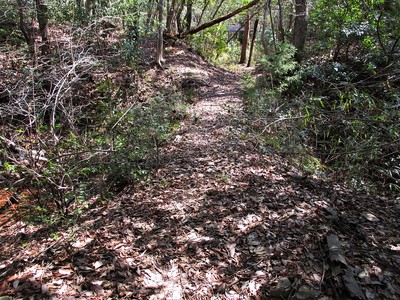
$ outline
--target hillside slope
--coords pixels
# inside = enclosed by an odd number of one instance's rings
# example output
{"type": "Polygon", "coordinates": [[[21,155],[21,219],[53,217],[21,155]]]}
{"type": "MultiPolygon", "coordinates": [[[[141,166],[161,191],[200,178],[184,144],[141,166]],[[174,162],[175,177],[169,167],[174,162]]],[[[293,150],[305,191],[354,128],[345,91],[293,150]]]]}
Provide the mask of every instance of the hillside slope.
{"type": "Polygon", "coordinates": [[[272,150],[268,155],[259,153],[256,143],[247,132],[240,87],[240,73],[213,67],[183,47],[169,48],[164,70],[152,69],[152,75],[161,87],[168,88],[167,79],[183,88],[190,105],[190,118],[182,121],[175,137],[161,148],[159,167],[152,172],[148,181],[130,190],[125,190],[110,202],[92,209],[82,217],[77,225],[58,230],[58,239],[47,238],[46,228],[30,227],[19,222],[0,230],[0,294],[18,298],[85,299],[305,299],[398,299],[400,295],[400,241],[397,228],[400,217],[400,206],[395,200],[363,193],[310,176],[305,176],[272,150]]]}

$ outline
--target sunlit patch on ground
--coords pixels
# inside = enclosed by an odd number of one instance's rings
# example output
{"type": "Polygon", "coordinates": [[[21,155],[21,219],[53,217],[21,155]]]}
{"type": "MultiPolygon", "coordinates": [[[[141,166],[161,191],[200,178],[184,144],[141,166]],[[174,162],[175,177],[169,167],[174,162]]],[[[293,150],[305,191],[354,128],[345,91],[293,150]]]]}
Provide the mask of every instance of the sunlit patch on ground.
{"type": "MultiPolygon", "coordinates": [[[[0,289],[2,293],[22,298],[27,295],[60,299],[70,297],[78,299],[261,299],[282,298],[305,299],[309,298],[332,299],[342,287],[330,273],[329,254],[326,248],[326,235],[335,233],[339,238],[348,263],[358,275],[355,280],[376,299],[395,299],[400,285],[398,234],[399,206],[389,199],[377,198],[371,200],[368,196],[311,176],[305,178],[282,156],[261,154],[243,133],[247,131],[241,120],[241,105],[239,75],[210,66],[183,48],[166,57],[167,77],[158,68],[147,73],[149,77],[147,92],[153,87],[164,88],[184,73],[191,72],[208,76],[209,85],[198,87],[198,99],[189,109],[199,118],[198,122],[184,121],[178,130],[180,138],[165,144],[161,149],[159,168],[152,173],[148,182],[137,186],[129,193],[122,192],[119,196],[80,216],[75,224],[65,228],[51,228],[44,225],[33,227],[21,222],[9,222],[1,231],[0,289]]],[[[10,206],[5,210],[12,215],[21,208],[10,206]]],[[[1,200],[11,196],[5,191],[1,200]]]]}

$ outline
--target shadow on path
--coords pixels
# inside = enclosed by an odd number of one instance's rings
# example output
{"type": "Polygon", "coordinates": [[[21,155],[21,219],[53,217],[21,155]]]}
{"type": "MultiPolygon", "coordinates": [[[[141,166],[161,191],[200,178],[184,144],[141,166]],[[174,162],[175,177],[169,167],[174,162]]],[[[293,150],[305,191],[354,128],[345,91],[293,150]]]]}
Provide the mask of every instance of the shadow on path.
{"type": "Polygon", "coordinates": [[[105,206],[94,208],[80,222],[80,229],[73,235],[64,237],[34,258],[24,251],[25,242],[41,243],[40,232],[29,234],[15,245],[15,252],[22,253],[15,261],[1,260],[0,289],[11,291],[9,287],[15,284],[12,294],[22,297],[29,288],[31,297],[98,299],[272,299],[310,299],[318,297],[350,299],[351,295],[331,272],[325,236],[334,233],[340,237],[344,254],[363,292],[381,299],[396,299],[400,283],[400,254],[393,246],[400,242],[393,231],[400,217],[398,203],[384,198],[376,198],[312,177],[302,180],[291,177],[289,172],[299,172],[278,155],[264,155],[258,152],[249,139],[242,137],[245,130],[240,120],[241,110],[239,75],[212,67],[189,52],[179,48],[167,66],[180,76],[188,76],[188,68],[192,68],[190,76],[201,74],[209,84],[198,89],[199,99],[192,105],[192,111],[200,119],[196,123],[188,121],[181,125],[177,138],[162,149],[161,167],[154,171],[149,182],[141,186],[132,194],[123,194],[105,206]],[[365,218],[365,212],[377,216],[378,221],[371,221],[365,218]],[[279,285],[285,277],[291,284],[281,290],[279,285]],[[16,276],[22,272],[26,275],[15,285],[16,276]],[[334,218],[331,211],[337,212],[341,218],[334,218]]]}

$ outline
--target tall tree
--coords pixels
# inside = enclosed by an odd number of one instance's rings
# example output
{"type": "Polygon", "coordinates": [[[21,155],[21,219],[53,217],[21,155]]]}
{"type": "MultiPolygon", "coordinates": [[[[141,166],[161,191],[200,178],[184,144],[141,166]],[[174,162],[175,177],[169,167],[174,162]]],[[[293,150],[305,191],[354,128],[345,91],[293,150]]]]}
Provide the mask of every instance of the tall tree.
{"type": "Polygon", "coordinates": [[[175,25],[176,9],[176,0],[171,0],[171,2],[169,2],[169,6],[167,10],[166,28],[165,30],[172,35],[175,34],[175,25]]]}
{"type": "Polygon", "coordinates": [[[255,39],[257,35],[257,29],[259,21],[258,17],[254,22],[253,31],[251,42],[249,57],[247,67],[250,67],[253,53],[255,39]]]}
{"type": "Polygon", "coordinates": [[[267,0],[263,6],[263,17],[262,22],[261,37],[261,41],[265,55],[267,55],[269,51],[268,50],[268,45],[266,39],[267,18],[268,10],[270,6],[269,4],[271,0],[267,0]]]}
{"type": "Polygon", "coordinates": [[[249,37],[250,27],[250,18],[247,14],[244,27],[242,43],[241,52],[241,57],[239,62],[240,64],[244,64],[246,61],[246,57],[248,41],[249,37]]]}
{"type": "Polygon", "coordinates": [[[157,29],[158,35],[156,53],[156,62],[159,67],[162,67],[162,64],[164,60],[163,57],[163,23],[164,19],[163,12],[164,4],[163,0],[159,0],[157,8],[158,14],[158,31],[157,29]]]}
{"type": "Polygon", "coordinates": [[[187,0],[186,12],[185,21],[185,27],[186,31],[189,31],[191,27],[192,23],[192,17],[193,11],[192,13],[193,7],[193,0],[187,0]]]}
{"type": "Polygon", "coordinates": [[[277,48],[275,34],[275,29],[274,20],[271,7],[271,1],[268,1],[268,8],[270,19],[270,23],[272,36],[274,48],[274,49],[276,53],[277,48]]]}
{"type": "Polygon", "coordinates": [[[306,20],[307,11],[306,0],[295,0],[295,16],[293,32],[293,39],[292,41],[297,50],[296,58],[300,61],[302,57],[306,39],[307,31],[307,18],[306,20]]]}
{"type": "Polygon", "coordinates": [[[42,39],[40,47],[42,55],[50,53],[50,45],[48,35],[48,7],[45,0],[36,0],[36,4],[37,16],[39,27],[39,31],[42,39]]]}
{"type": "Polygon", "coordinates": [[[285,41],[285,36],[283,24],[283,17],[282,4],[282,0],[278,0],[278,12],[277,29],[277,37],[278,41],[283,42],[285,41]]]}
{"type": "Polygon", "coordinates": [[[177,18],[176,16],[177,24],[178,34],[180,34],[184,32],[184,27],[182,19],[182,15],[185,5],[186,1],[184,0],[182,0],[179,6],[177,13],[177,18]]]}
{"type": "Polygon", "coordinates": [[[19,19],[19,27],[29,48],[29,52],[32,58],[33,65],[36,65],[37,54],[36,51],[36,36],[35,31],[36,31],[33,25],[34,24],[29,24],[26,19],[27,17],[27,1],[23,0],[17,0],[18,11],[19,19]]]}

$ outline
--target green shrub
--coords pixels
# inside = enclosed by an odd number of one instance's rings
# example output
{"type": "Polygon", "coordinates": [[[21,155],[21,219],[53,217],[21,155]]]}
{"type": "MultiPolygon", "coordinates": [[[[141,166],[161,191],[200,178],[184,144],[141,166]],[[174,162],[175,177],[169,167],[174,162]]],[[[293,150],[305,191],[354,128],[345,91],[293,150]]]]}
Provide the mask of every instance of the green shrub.
{"type": "Polygon", "coordinates": [[[238,44],[233,41],[231,43],[227,43],[227,29],[225,24],[221,23],[214,26],[208,28],[190,37],[189,42],[194,51],[209,61],[220,64],[224,64],[237,63],[240,57],[240,47],[238,47],[238,44]]]}
{"type": "Polygon", "coordinates": [[[267,60],[263,60],[260,65],[265,75],[257,80],[247,80],[248,84],[245,90],[247,112],[257,120],[253,125],[258,132],[265,136],[263,144],[279,145],[279,150],[295,157],[297,162],[302,163],[305,168],[310,165],[304,158],[311,157],[319,160],[318,168],[328,167],[350,180],[353,184],[377,186],[384,186],[388,188],[399,188],[400,184],[399,166],[400,162],[400,125],[399,127],[400,111],[398,106],[400,102],[400,92],[397,88],[399,81],[395,74],[400,64],[391,58],[373,55],[364,56],[344,63],[328,61],[311,61],[300,67],[290,63],[290,52],[283,54],[276,54],[267,60]],[[269,143],[277,139],[279,143],[269,143]]]}

